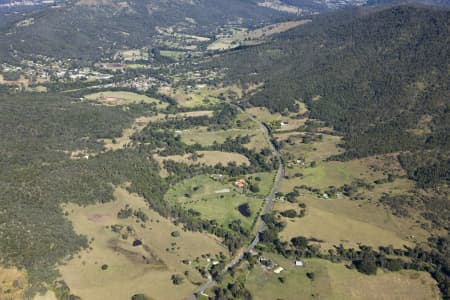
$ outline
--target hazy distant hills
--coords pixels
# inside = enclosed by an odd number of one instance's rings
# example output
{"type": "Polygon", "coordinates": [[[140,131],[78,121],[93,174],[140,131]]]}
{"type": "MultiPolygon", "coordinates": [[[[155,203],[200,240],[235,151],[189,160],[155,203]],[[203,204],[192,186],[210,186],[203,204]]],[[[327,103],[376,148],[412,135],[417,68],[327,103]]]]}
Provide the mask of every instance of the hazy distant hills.
{"type": "Polygon", "coordinates": [[[277,18],[286,13],[259,6],[254,1],[242,0],[173,0],[169,1],[161,0],[136,0],[128,1],[106,0],[81,0],[46,9],[28,17],[31,21],[29,26],[18,27],[17,24],[11,24],[0,33],[0,55],[4,57],[14,53],[23,54],[30,54],[34,53],[52,56],[83,58],[97,57],[111,50],[123,46],[132,47],[141,47],[151,44],[155,31],[155,26],[164,27],[175,26],[185,32],[206,33],[211,32],[218,26],[233,22],[252,23],[277,18]]]}
{"type": "MultiPolygon", "coordinates": [[[[131,48],[151,45],[155,32],[155,27],[175,27],[184,33],[211,34],[220,26],[231,23],[241,23],[245,25],[254,25],[263,21],[276,20],[284,17],[321,12],[333,6],[359,4],[363,4],[365,0],[314,1],[302,0],[184,0],[81,0],[77,1],[65,1],[32,14],[27,14],[24,19],[29,18],[28,26],[17,26],[17,15],[9,23],[3,22],[3,28],[0,33],[0,56],[4,59],[13,55],[42,54],[50,56],[82,58],[98,57],[124,46],[131,48]]],[[[8,3],[21,3],[8,0],[1,0],[3,4],[8,3]]]]}

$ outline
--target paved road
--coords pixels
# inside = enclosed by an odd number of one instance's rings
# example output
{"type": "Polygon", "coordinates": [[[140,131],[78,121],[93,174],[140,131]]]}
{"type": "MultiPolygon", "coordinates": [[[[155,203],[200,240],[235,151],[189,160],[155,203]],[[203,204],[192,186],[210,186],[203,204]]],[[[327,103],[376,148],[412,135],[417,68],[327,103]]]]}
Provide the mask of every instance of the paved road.
{"type": "MultiPolygon", "coordinates": [[[[284,177],[284,165],[280,154],[278,150],[272,142],[272,139],[268,129],[262,122],[251,115],[245,111],[239,106],[232,103],[227,103],[231,106],[235,108],[248,116],[250,119],[259,124],[265,135],[271,147],[273,153],[279,162],[279,166],[272,190],[265,200],[265,205],[263,211],[261,215],[269,213],[273,204],[274,199],[276,194],[279,190],[280,185],[283,177],[284,177]]],[[[255,237],[245,251],[237,256],[222,270],[222,274],[226,273],[231,268],[235,266],[243,259],[244,253],[252,251],[259,242],[259,235],[264,229],[265,224],[262,219],[258,218],[257,232],[255,237]]],[[[192,300],[197,299],[197,295],[201,294],[215,284],[215,282],[211,277],[207,282],[192,295],[187,299],[192,300]]]]}

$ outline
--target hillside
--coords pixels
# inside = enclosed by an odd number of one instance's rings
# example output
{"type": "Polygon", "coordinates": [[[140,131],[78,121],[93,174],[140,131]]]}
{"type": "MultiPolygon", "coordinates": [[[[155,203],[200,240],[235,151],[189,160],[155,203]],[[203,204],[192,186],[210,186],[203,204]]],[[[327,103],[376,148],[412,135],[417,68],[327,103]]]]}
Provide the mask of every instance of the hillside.
{"type": "MultiPolygon", "coordinates": [[[[410,174],[420,174],[448,180],[448,165],[449,91],[448,64],[450,60],[449,11],[402,6],[382,10],[360,9],[347,10],[338,14],[318,16],[313,22],[285,33],[268,44],[231,53],[211,62],[213,67],[230,67],[229,80],[241,80],[249,82],[264,82],[263,88],[256,93],[247,97],[247,101],[256,106],[265,106],[274,111],[296,110],[295,101],[300,99],[305,102],[310,110],[310,116],[324,121],[344,135],[344,146],[348,151],[339,157],[344,159],[401,151],[409,151],[407,155],[422,155],[422,160],[407,159],[410,174]],[[422,166],[439,164],[442,171],[432,174],[426,170],[418,171],[422,166]]],[[[424,185],[433,185],[438,178],[427,178],[424,185]]]]}

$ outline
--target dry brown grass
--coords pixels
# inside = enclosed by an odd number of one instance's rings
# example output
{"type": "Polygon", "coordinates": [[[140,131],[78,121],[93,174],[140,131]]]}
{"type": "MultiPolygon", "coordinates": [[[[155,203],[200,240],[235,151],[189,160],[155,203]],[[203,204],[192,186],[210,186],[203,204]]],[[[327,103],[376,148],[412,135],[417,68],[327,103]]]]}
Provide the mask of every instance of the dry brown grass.
{"type": "Polygon", "coordinates": [[[323,134],[322,140],[308,144],[300,143],[303,136],[302,133],[278,133],[274,135],[277,140],[281,141],[286,140],[290,137],[294,139],[295,144],[291,145],[287,144],[281,151],[283,153],[287,153],[291,154],[295,158],[303,157],[307,162],[323,160],[331,156],[340,154],[344,152],[344,150],[337,146],[341,141],[341,137],[332,135],[323,134]]]}
{"type": "Polygon", "coordinates": [[[29,86],[29,80],[27,79],[22,75],[19,77],[21,78],[15,81],[8,81],[4,79],[3,75],[0,74],[0,85],[6,85],[15,86],[13,85],[19,86],[25,89],[26,88],[29,86]]]}
{"type": "Polygon", "coordinates": [[[380,270],[376,276],[363,275],[355,270],[347,269],[344,265],[319,259],[304,259],[304,267],[295,267],[292,261],[277,255],[269,254],[263,255],[269,257],[285,269],[281,274],[285,279],[284,283],[280,283],[278,275],[257,266],[246,276],[246,288],[250,290],[255,300],[277,299],[294,300],[300,299],[311,300],[315,299],[346,300],[380,299],[385,300],[412,300],[439,299],[439,291],[436,283],[427,272],[410,271],[392,272],[385,273],[380,270]],[[314,281],[310,281],[306,275],[307,272],[312,272],[316,275],[314,281]]]}
{"type": "MultiPolygon", "coordinates": [[[[404,245],[412,246],[414,241],[425,241],[429,234],[410,219],[395,217],[387,210],[375,202],[359,201],[355,201],[344,199],[334,199],[328,200],[320,199],[311,194],[306,193],[298,199],[307,205],[306,216],[302,218],[286,219],[287,223],[287,227],[281,232],[282,239],[287,241],[296,236],[305,236],[309,238],[313,237],[325,241],[320,245],[325,249],[330,249],[334,245],[338,245],[341,243],[346,247],[355,247],[360,243],[374,247],[390,245],[400,248],[404,245]],[[416,237],[413,239],[409,238],[412,236],[416,237]]],[[[274,210],[283,211],[291,208],[299,210],[298,205],[286,202],[282,203],[279,202],[275,204],[274,210]]]]}
{"type": "Polygon", "coordinates": [[[158,108],[162,109],[168,106],[168,104],[161,101],[160,100],[143,95],[131,92],[121,91],[105,91],[91,94],[85,96],[86,99],[93,101],[97,101],[103,105],[110,106],[117,106],[133,104],[142,102],[147,103],[156,103],[158,108]]]}
{"type": "Polygon", "coordinates": [[[43,294],[38,294],[34,296],[33,300],[57,300],[57,298],[54,292],[50,290],[48,290],[43,294]]]}
{"type": "Polygon", "coordinates": [[[0,267],[0,299],[22,299],[24,290],[28,285],[27,277],[25,273],[15,268],[6,268],[0,267]]]}
{"type": "MultiPolygon", "coordinates": [[[[80,253],[59,268],[63,278],[70,288],[71,292],[85,299],[128,299],[136,293],[143,293],[155,299],[181,299],[189,295],[198,287],[195,283],[199,284],[204,281],[192,265],[184,265],[180,260],[187,259],[192,260],[204,254],[209,253],[213,256],[226,251],[217,239],[207,234],[189,232],[185,232],[147,207],[145,200],[119,187],[114,194],[116,200],[109,203],[80,207],[73,204],[66,205],[63,209],[69,213],[68,217],[72,222],[76,232],[86,235],[91,239],[90,249],[80,253]],[[141,209],[149,218],[144,227],[136,222],[136,218],[118,219],[117,212],[128,205],[135,210],[141,209]],[[112,231],[110,225],[119,224],[132,227],[132,231],[127,239],[123,239],[120,234],[112,231]],[[190,271],[188,277],[180,286],[174,286],[170,278],[172,274],[182,274],[186,271],[190,271]],[[139,239],[143,242],[143,246],[133,247],[132,243],[135,239],[139,239]],[[180,236],[176,238],[171,236],[171,232],[176,230],[180,231],[180,236]],[[108,270],[101,270],[102,263],[108,265],[108,270]]],[[[122,233],[127,232],[123,228],[122,233]]]]}

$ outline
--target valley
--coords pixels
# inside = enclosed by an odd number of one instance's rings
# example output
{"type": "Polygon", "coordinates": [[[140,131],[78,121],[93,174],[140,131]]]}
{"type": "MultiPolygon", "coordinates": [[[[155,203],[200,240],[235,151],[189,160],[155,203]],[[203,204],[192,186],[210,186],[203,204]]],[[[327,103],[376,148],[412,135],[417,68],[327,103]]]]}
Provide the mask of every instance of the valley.
{"type": "MultiPolygon", "coordinates": [[[[262,1],[98,1],[63,1],[24,11],[0,25],[0,257],[0,299],[320,299],[449,299],[449,154],[448,9],[418,5],[370,5],[360,1],[309,2],[292,0],[262,1]]],[[[8,9],[19,7],[8,3],[8,9]]]]}

